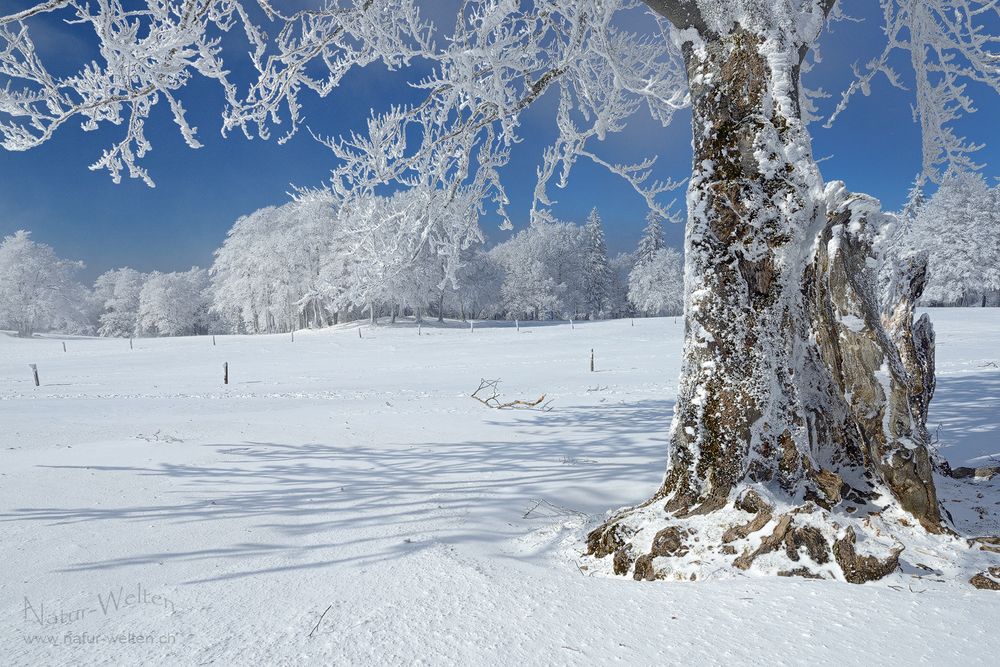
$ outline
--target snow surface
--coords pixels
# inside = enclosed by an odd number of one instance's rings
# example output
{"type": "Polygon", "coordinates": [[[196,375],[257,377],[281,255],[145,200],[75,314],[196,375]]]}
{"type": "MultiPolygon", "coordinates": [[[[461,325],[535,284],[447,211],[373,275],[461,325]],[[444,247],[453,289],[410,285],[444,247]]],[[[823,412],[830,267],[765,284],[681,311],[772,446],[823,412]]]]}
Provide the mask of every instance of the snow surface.
{"type": "MultiPolygon", "coordinates": [[[[445,664],[746,663],[872,665],[919,661],[934,664],[993,664],[1000,647],[1000,594],[974,590],[967,583],[902,573],[870,585],[750,577],[675,584],[589,576],[576,564],[586,530],[607,510],[646,499],[660,482],[684,329],[680,318],[565,324],[450,326],[414,325],[346,327],[276,336],[158,339],[121,340],[42,337],[27,341],[0,334],[0,540],[1,664],[445,664]],[[504,398],[552,399],[551,411],[494,411],[468,398],[482,378],[501,378],[504,398]],[[37,363],[43,386],[34,388],[28,363],[37,363]],[[229,362],[231,385],[222,386],[222,362],[229,362]],[[589,373],[590,349],[595,351],[597,372],[589,373]]],[[[932,311],[938,334],[938,390],[930,418],[953,465],[984,465],[1000,454],[1000,311],[990,309],[932,311]]],[[[941,481],[940,493],[960,524],[1000,534],[1000,483],[941,481]]]]}

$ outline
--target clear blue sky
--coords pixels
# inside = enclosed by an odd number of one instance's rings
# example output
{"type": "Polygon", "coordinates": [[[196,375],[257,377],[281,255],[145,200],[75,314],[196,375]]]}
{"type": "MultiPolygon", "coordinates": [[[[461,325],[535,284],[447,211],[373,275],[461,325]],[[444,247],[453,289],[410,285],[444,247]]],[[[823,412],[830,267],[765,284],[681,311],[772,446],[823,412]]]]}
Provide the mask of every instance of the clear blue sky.
{"type": "MultiPolygon", "coordinates": [[[[223,140],[218,130],[221,97],[216,89],[198,85],[184,98],[205,147],[197,151],[186,148],[163,105],[146,131],[154,149],[144,162],[158,186],[154,190],[133,179],[114,186],[106,173],[87,170],[115,134],[113,128],[87,134],[68,124],[48,144],[27,153],[0,152],[0,237],[22,228],[32,230],[35,239],[53,245],[61,256],[87,262],[87,280],[110,268],[128,265],[144,271],[185,269],[193,265],[207,266],[234,219],[259,207],[286,202],[291,185],[316,186],[326,177],[332,157],[304,131],[284,146],[235,136],[223,140]]],[[[825,178],[845,180],[850,189],[878,196],[889,209],[899,207],[920,165],[919,132],[911,117],[909,96],[881,82],[871,97],[858,99],[832,130],[813,125],[814,145],[825,178]]],[[[601,210],[611,251],[632,250],[644,224],[644,202],[619,178],[581,162],[568,189],[554,192],[557,216],[582,222],[593,206],[601,210]]],[[[397,77],[371,67],[351,74],[342,89],[324,100],[308,97],[304,108],[308,125],[325,136],[361,127],[370,110],[413,99],[397,77]]],[[[840,23],[823,39],[823,64],[805,80],[811,88],[823,87],[837,97],[850,80],[850,65],[874,57],[882,46],[880,17],[875,0],[847,0],[848,12],[866,19],[865,24],[840,23]]],[[[667,131],[642,117],[625,134],[612,138],[603,152],[616,160],[631,161],[657,153],[659,174],[683,179],[690,170],[690,131],[687,114],[681,114],[667,131]]],[[[515,224],[525,224],[541,149],[553,135],[552,95],[529,113],[522,130],[526,140],[517,147],[505,174],[515,224]]],[[[960,125],[961,133],[988,145],[978,156],[988,176],[1000,176],[1000,140],[995,131],[1000,113],[1000,99],[988,89],[972,89],[980,111],[960,125]]],[[[70,58],[88,53],[88,45],[55,34],[59,49],[70,58]]],[[[491,218],[483,224],[492,241],[506,238],[491,218]]],[[[667,229],[669,243],[680,247],[683,232],[680,224],[667,229]]],[[[828,112],[836,101],[830,98],[823,109],[828,112]]]]}

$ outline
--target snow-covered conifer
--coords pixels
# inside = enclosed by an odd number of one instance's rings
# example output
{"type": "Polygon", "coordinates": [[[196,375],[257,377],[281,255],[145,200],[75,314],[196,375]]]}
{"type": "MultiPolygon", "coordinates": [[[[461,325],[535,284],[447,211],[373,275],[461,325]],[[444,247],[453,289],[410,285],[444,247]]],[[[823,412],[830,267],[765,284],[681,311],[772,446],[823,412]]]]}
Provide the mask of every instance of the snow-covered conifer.
{"type": "Polygon", "coordinates": [[[928,277],[923,299],[927,304],[979,304],[985,296],[1000,288],[997,268],[1000,263],[1000,212],[996,209],[997,187],[990,188],[984,177],[979,173],[960,172],[948,176],[930,199],[917,207],[907,207],[913,217],[900,220],[901,232],[897,235],[890,254],[890,263],[898,263],[900,258],[912,253],[924,251],[928,252],[928,277]]]}
{"type": "Polygon", "coordinates": [[[650,212],[647,216],[647,224],[638,245],[635,255],[635,264],[641,264],[651,261],[659,250],[665,247],[661,217],[653,212],[650,212]]]}
{"type": "Polygon", "coordinates": [[[602,317],[610,304],[613,276],[608,256],[603,225],[596,207],[590,213],[584,229],[585,244],[583,266],[583,284],[586,308],[590,317],[594,319],[602,317]]]}

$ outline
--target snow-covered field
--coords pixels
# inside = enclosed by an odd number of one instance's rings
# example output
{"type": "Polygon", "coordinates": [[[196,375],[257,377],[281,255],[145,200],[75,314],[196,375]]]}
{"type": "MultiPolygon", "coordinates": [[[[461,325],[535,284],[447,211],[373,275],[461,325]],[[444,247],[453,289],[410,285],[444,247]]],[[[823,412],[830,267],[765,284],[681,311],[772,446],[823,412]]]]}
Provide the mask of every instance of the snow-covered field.
{"type": "MultiPolygon", "coordinates": [[[[273,336],[163,339],[128,340],[0,337],[0,665],[166,663],[189,665],[366,664],[705,664],[767,662],[779,664],[994,664],[1000,649],[1000,596],[958,581],[900,573],[874,585],[747,577],[682,584],[590,576],[576,564],[587,527],[608,509],[646,499],[661,480],[684,324],[667,319],[530,326],[425,327],[348,327],[273,336]],[[550,411],[494,411],[468,398],[482,378],[501,378],[504,398],[551,399],[550,411]],[[37,364],[43,386],[34,388],[28,364],[37,364]],[[230,385],[222,385],[222,362],[229,362],[230,385]],[[588,370],[591,348],[596,354],[596,373],[588,370]]],[[[930,420],[952,465],[985,465],[1000,453],[1000,311],[937,310],[939,385],[930,420]]],[[[939,491],[958,521],[1000,535],[1000,482],[942,480],[939,491]]]]}

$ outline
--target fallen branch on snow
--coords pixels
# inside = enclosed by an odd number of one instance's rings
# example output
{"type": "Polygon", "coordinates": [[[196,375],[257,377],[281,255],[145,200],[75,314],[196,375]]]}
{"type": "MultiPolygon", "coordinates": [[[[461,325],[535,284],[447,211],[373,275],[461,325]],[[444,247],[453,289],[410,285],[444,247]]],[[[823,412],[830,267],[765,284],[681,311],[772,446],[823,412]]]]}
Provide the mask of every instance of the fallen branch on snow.
{"type": "Polygon", "coordinates": [[[545,517],[572,515],[584,518],[588,517],[587,513],[570,508],[558,505],[542,499],[533,500],[532,506],[526,510],[522,516],[525,519],[534,512],[541,509],[545,517]]]}
{"type": "Polygon", "coordinates": [[[522,400],[517,400],[506,402],[501,401],[498,387],[500,380],[489,380],[481,379],[480,387],[470,396],[476,400],[491,408],[498,409],[537,409],[545,411],[552,410],[549,406],[551,401],[545,402],[546,397],[544,394],[534,401],[522,400]]]}

